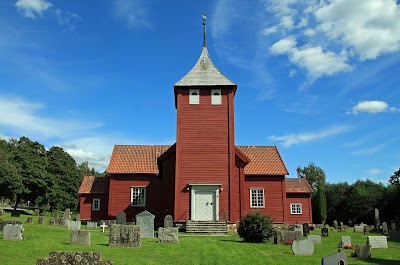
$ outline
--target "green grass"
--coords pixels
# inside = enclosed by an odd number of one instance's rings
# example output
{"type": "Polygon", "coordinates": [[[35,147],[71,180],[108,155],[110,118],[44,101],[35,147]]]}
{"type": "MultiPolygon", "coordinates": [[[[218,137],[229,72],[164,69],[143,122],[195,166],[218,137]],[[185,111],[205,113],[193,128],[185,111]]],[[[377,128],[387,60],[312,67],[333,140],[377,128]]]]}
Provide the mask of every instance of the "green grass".
{"type": "MultiPolygon", "coordinates": [[[[329,238],[322,238],[322,244],[315,246],[314,254],[308,257],[296,256],[292,254],[290,246],[282,245],[243,243],[237,235],[217,236],[189,236],[182,233],[179,238],[180,244],[159,244],[156,239],[142,239],[142,248],[108,247],[108,233],[102,233],[100,229],[91,232],[91,247],[82,247],[69,244],[70,231],[66,228],[37,224],[37,217],[33,218],[35,224],[26,224],[27,216],[21,215],[20,219],[24,224],[23,241],[4,241],[0,236],[0,265],[35,264],[35,259],[48,257],[50,251],[96,251],[102,253],[102,260],[113,260],[116,265],[129,264],[230,264],[280,264],[284,265],[321,264],[321,258],[336,252],[341,235],[351,235],[353,245],[366,243],[366,236],[362,234],[354,234],[350,228],[347,232],[330,232],[329,238]]],[[[350,256],[350,250],[346,250],[349,264],[368,264],[391,265],[400,264],[400,242],[389,242],[389,249],[372,249],[372,259],[365,261],[350,256]]],[[[19,219],[11,218],[7,212],[3,219],[19,219]]],[[[319,234],[319,231],[312,231],[312,234],[319,234]]],[[[44,223],[49,223],[47,217],[44,223]]]]}

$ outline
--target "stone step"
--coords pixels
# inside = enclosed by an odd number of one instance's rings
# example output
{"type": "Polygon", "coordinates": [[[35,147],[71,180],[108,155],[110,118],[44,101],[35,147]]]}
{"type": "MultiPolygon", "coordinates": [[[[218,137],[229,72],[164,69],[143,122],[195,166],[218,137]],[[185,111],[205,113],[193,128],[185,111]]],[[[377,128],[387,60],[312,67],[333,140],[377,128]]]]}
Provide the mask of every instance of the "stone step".
{"type": "Polygon", "coordinates": [[[227,233],[227,229],[226,222],[224,221],[198,221],[188,220],[186,223],[186,232],[189,233],[199,233],[208,234],[206,233],[213,234],[222,234],[227,233]]]}

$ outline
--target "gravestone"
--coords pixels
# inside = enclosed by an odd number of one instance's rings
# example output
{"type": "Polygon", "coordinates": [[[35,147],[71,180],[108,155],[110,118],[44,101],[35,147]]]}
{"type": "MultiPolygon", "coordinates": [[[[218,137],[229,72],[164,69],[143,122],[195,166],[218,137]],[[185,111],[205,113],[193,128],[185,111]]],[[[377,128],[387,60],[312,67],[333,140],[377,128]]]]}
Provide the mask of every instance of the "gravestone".
{"type": "Polygon", "coordinates": [[[322,265],[348,265],[346,252],[342,251],[340,251],[336,253],[323,258],[322,259],[322,265]]]}
{"type": "Polygon", "coordinates": [[[54,218],[57,219],[59,218],[59,213],[58,212],[54,212],[53,215],[54,218]]]}
{"type": "Polygon", "coordinates": [[[339,243],[339,247],[342,248],[345,246],[351,246],[352,244],[351,240],[351,236],[341,236],[341,242],[339,243]]]}
{"type": "Polygon", "coordinates": [[[125,225],[115,224],[110,227],[109,244],[111,246],[116,246],[135,247],[139,247],[141,246],[141,242],[140,227],[136,225],[125,225]]]}
{"type": "Polygon", "coordinates": [[[16,210],[14,211],[12,211],[11,216],[12,217],[20,217],[20,211],[16,210]]]}
{"type": "Polygon", "coordinates": [[[364,228],[364,234],[368,235],[369,233],[370,227],[367,225],[365,225],[364,228]]]}
{"type": "Polygon", "coordinates": [[[386,236],[390,235],[389,234],[389,232],[388,227],[386,222],[383,222],[382,225],[382,234],[386,236]]]}
{"type": "Polygon", "coordinates": [[[305,236],[309,235],[310,231],[310,227],[309,227],[308,223],[304,223],[303,226],[303,235],[305,236]]]}
{"type": "Polygon", "coordinates": [[[354,232],[357,233],[364,233],[364,226],[355,225],[354,228],[354,232]]]}
{"type": "Polygon", "coordinates": [[[23,240],[22,233],[24,230],[23,226],[20,224],[13,224],[15,225],[10,224],[6,224],[3,229],[3,240],[23,240]]]}
{"type": "Polygon", "coordinates": [[[126,223],[126,213],[124,212],[118,212],[116,218],[116,224],[121,224],[125,225],[126,223]]]}
{"type": "Polygon", "coordinates": [[[136,223],[140,228],[141,238],[154,238],[154,221],[155,215],[154,215],[147,211],[144,211],[136,215],[136,223]]]}
{"type": "Polygon", "coordinates": [[[379,228],[381,224],[380,223],[379,211],[376,207],[375,209],[375,215],[374,217],[375,221],[375,225],[376,229],[380,229],[379,228]]]}
{"type": "Polygon", "coordinates": [[[65,208],[64,215],[65,220],[66,219],[70,219],[71,217],[71,212],[69,208],[67,208],[66,210],[65,208]]]}
{"type": "Polygon", "coordinates": [[[289,231],[294,231],[294,225],[289,225],[287,229],[289,231]]]}
{"type": "Polygon", "coordinates": [[[34,212],[34,216],[39,216],[40,214],[40,209],[35,209],[34,212]]]}
{"type": "Polygon", "coordinates": [[[33,219],[30,215],[27,219],[27,223],[33,223],[33,219]]]}
{"type": "Polygon", "coordinates": [[[302,234],[300,235],[303,235],[303,226],[298,224],[295,224],[294,227],[294,231],[298,231],[302,234]]]}
{"type": "Polygon", "coordinates": [[[89,221],[87,223],[87,228],[90,229],[96,229],[97,227],[97,222],[93,222],[89,221]]]}
{"type": "Polygon", "coordinates": [[[336,230],[338,230],[338,222],[339,221],[335,220],[333,222],[333,228],[336,230]]]}
{"type": "Polygon", "coordinates": [[[38,224],[43,224],[44,222],[44,217],[43,216],[39,216],[38,219],[38,224]]]}
{"type": "Polygon", "coordinates": [[[80,213],[76,214],[76,216],[75,220],[77,221],[81,221],[80,218],[80,214],[78,214],[80,213]]]}
{"type": "Polygon", "coordinates": [[[91,242],[90,231],[76,230],[74,230],[71,232],[70,243],[74,245],[86,246],[90,246],[91,244],[91,242]]]}
{"type": "Polygon", "coordinates": [[[109,226],[105,224],[107,223],[103,222],[102,221],[102,225],[99,226],[102,228],[102,232],[104,233],[105,232],[105,228],[109,226]]]}
{"type": "Polygon", "coordinates": [[[371,246],[367,244],[363,244],[361,245],[356,245],[355,248],[355,253],[356,257],[360,258],[361,259],[367,259],[371,258],[371,246]]]}
{"type": "Polygon", "coordinates": [[[387,237],[385,236],[368,236],[367,239],[367,245],[368,243],[371,247],[372,248],[388,248],[387,239],[387,237]]]}
{"type": "Polygon", "coordinates": [[[290,231],[278,230],[276,234],[276,243],[279,244],[285,244],[289,241],[292,241],[296,240],[298,241],[302,239],[302,236],[300,232],[298,231],[290,231]]]}
{"type": "Polygon", "coordinates": [[[173,217],[170,215],[166,215],[164,219],[164,228],[174,227],[173,226],[173,217]]]}
{"type": "Polygon", "coordinates": [[[393,241],[400,241],[400,231],[396,231],[393,230],[389,231],[390,236],[390,240],[393,241]]]}
{"type": "Polygon", "coordinates": [[[325,227],[321,228],[321,236],[324,237],[328,237],[329,235],[329,229],[325,227]]]}
{"type": "Polygon", "coordinates": [[[348,221],[349,228],[350,227],[351,227],[353,222],[350,218],[348,221]]]}
{"type": "Polygon", "coordinates": [[[68,219],[68,229],[71,230],[80,230],[81,228],[81,222],[79,221],[69,221],[68,219]]]}
{"type": "Polygon", "coordinates": [[[158,242],[161,243],[179,243],[178,232],[179,229],[177,228],[172,227],[164,228],[160,227],[158,230],[158,242]]]}
{"type": "Polygon", "coordinates": [[[36,261],[36,265],[57,265],[64,264],[85,265],[112,265],[115,263],[112,261],[102,261],[100,252],[50,252],[49,258],[42,259],[37,257],[36,261]]]}
{"type": "Polygon", "coordinates": [[[59,218],[55,218],[55,224],[61,226],[68,226],[68,219],[66,219],[62,217],[57,217],[59,218]]]}
{"type": "Polygon", "coordinates": [[[307,238],[308,240],[312,241],[314,245],[317,244],[321,244],[321,236],[317,235],[308,235],[307,238]]]}
{"type": "Polygon", "coordinates": [[[313,254],[314,248],[314,243],[307,239],[306,240],[302,240],[298,241],[297,240],[293,241],[292,246],[292,251],[294,255],[305,256],[310,256],[313,254]]]}
{"type": "Polygon", "coordinates": [[[53,217],[52,216],[49,220],[49,225],[54,225],[55,223],[55,218],[53,217]]]}
{"type": "Polygon", "coordinates": [[[4,210],[0,208],[0,217],[4,215],[4,210]]]}
{"type": "Polygon", "coordinates": [[[22,222],[18,220],[2,220],[0,224],[0,231],[3,231],[4,226],[8,224],[13,224],[11,225],[18,224],[22,225],[22,222]]]}
{"type": "Polygon", "coordinates": [[[390,229],[392,230],[396,230],[396,225],[394,220],[391,220],[390,229]]]}

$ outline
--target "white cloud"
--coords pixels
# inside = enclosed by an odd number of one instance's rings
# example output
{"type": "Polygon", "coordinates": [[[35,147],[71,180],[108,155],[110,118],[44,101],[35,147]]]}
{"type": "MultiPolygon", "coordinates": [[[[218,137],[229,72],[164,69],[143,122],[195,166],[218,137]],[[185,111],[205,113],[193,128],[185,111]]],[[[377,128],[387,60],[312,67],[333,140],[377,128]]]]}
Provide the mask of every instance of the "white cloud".
{"type": "Polygon", "coordinates": [[[79,15],[72,13],[68,12],[64,12],[60,9],[56,9],[55,13],[57,18],[57,20],[59,25],[64,27],[71,31],[75,31],[78,25],[82,20],[82,19],[79,15]]]}
{"type": "Polygon", "coordinates": [[[24,16],[30,18],[35,19],[37,15],[41,16],[44,11],[45,11],[52,6],[52,3],[48,2],[45,0],[18,0],[15,4],[15,5],[19,11],[23,13],[24,16]]]}
{"type": "Polygon", "coordinates": [[[148,28],[152,26],[151,25],[148,19],[148,11],[145,6],[146,1],[138,0],[117,0],[113,2],[113,11],[116,18],[124,22],[127,26],[131,28],[136,27],[144,27],[148,28]]]}
{"type": "Polygon", "coordinates": [[[352,154],[359,155],[364,155],[369,156],[374,154],[384,149],[387,145],[391,144],[400,140],[400,138],[394,138],[396,139],[391,139],[388,141],[379,145],[364,149],[360,150],[359,150],[352,152],[352,154]]]}
{"type": "Polygon", "coordinates": [[[378,175],[382,173],[382,170],[378,169],[370,169],[368,172],[369,175],[378,175]]]}
{"type": "Polygon", "coordinates": [[[346,112],[346,114],[352,114],[356,115],[361,112],[372,113],[374,114],[389,111],[387,110],[394,112],[398,111],[398,109],[394,107],[389,107],[389,105],[385,102],[383,101],[373,100],[371,101],[362,101],[357,104],[357,105],[353,107],[351,111],[346,112]]]}
{"type": "Polygon", "coordinates": [[[47,117],[39,115],[40,111],[45,110],[45,106],[40,103],[27,101],[23,99],[14,97],[8,97],[0,95],[0,113],[7,113],[7,115],[0,115],[0,130],[6,128],[7,130],[32,137],[42,137],[46,138],[51,137],[60,137],[68,135],[73,135],[83,130],[93,129],[102,125],[98,123],[90,123],[71,120],[65,120],[53,117],[47,117]]]}
{"type": "Polygon", "coordinates": [[[350,130],[351,129],[347,126],[335,126],[316,132],[306,132],[302,133],[292,134],[281,136],[270,136],[269,138],[270,140],[282,142],[283,146],[285,147],[289,147],[293,145],[297,145],[314,141],[330,137],[344,133],[350,130]]]}

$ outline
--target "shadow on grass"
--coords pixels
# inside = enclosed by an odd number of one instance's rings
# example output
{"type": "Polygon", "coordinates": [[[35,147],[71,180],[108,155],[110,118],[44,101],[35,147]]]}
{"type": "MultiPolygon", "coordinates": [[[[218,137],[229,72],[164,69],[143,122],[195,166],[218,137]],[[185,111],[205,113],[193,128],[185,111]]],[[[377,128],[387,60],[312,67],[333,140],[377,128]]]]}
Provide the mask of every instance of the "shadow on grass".
{"type": "Polygon", "coordinates": [[[400,261],[398,260],[388,260],[376,258],[370,258],[372,259],[362,260],[368,263],[370,263],[382,265],[399,265],[400,263],[400,261]]]}

